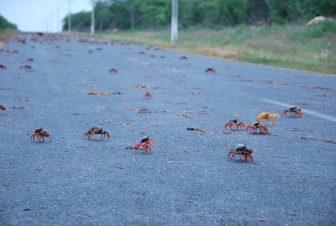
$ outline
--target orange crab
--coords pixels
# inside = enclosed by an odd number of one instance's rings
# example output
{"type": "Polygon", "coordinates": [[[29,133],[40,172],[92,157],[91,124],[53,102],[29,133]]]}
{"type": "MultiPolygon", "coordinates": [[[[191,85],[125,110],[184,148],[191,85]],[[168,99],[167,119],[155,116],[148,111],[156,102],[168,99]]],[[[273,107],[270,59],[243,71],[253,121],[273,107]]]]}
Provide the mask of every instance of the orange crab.
{"type": "Polygon", "coordinates": [[[262,123],[260,122],[264,121],[268,121],[270,120],[272,121],[272,125],[275,125],[275,120],[273,119],[281,117],[278,115],[280,114],[271,114],[268,112],[263,112],[256,118],[256,122],[262,123]]]}
{"type": "Polygon", "coordinates": [[[234,120],[230,120],[228,123],[227,122],[224,126],[226,130],[228,126],[230,129],[234,128],[232,129],[236,128],[238,131],[239,126],[241,128],[246,128],[247,126],[248,125],[242,122],[238,122],[238,120],[236,119],[232,119],[234,120]]]}
{"type": "Polygon", "coordinates": [[[143,149],[143,153],[151,152],[151,148],[154,144],[156,142],[152,140],[147,136],[145,137],[143,137],[141,141],[139,141],[141,142],[136,144],[134,149],[137,151],[140,149],[143,149]]]}
{"type": "Polygon", "coordinates": [[[301,118],[302,116],[302,110],[300,108],[294,107],[290,107],[292,108],[285,109],[282,113],[282,115],[285,115],[287,117],[296,117],[301,118]],[[286,114],[289,113],[289,116],[286,114]]]}
{"type": "Polygon", "coordinates": [[[268,134],[268,128],[265,126],[260,125],[260,124],[261,123],[257,122],[252,125],[250,125],[246,127],[247,131],[252,133],[255,134],[268,134]]]}
{"type": "Polygon", "coordinates": [[[44,143],[44,138],[49,138],[50,141],[51,139],[51,134],[44,130],[42,129],[44,128],[38,128],[40,129],[36,129],[32,135],[31,138],[32,141],[35,141],[35,137],[37,137],[39,140],[40,141],[42,140],[44,143]]]}

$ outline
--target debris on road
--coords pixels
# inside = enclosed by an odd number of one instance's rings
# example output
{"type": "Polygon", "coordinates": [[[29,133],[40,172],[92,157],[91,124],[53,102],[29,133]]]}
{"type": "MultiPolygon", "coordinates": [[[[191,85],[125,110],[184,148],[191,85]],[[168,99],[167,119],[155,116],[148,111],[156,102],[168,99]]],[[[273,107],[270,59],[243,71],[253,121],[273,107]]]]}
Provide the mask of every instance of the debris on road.
{"type": "Polygon", "coordinates": [[[199,132],[203,135],[206,134],[204,133],[206,132],[201,129],[200,128],[188,127],[187,130],[191,131],[195,131],[199,132]]]}
{"type": "Polygon", "coordinates": [[[155,113],[150,110],[151,109],[145,108],[136,108],[132,110],[134,111],[133,112],[139,113],[142,114],[146,114],[155,113]]]}
{"type": "Polygon", "coordinates": [[[13,106],[10,108],[18,110],[23,110],[27,108],[24,106],[13,106]]]}
{"type": "Polygon", "coordinates": [[[32,68],[32,66],[30,65],[24,65],[19,67],[21,68],[19,69],[27,70],[31,70],[32,68]]]}
{"type": "Polygon", "coordinates": [[[88,95],[103,96],[119,95],[121,95],[121,92],[114,92],[110,93],[102,92],[90,91],[89,90],[88,95]]]}

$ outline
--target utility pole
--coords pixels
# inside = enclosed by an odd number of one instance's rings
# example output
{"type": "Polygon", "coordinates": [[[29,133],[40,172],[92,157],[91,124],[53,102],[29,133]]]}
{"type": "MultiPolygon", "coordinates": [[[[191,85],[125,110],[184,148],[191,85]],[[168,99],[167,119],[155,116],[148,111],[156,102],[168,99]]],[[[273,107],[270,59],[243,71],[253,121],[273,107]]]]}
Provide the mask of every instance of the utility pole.
{"type": "Polygon", "coordinates": [[[178,37],[178,0],[172,0],[172,9],[171,26],[171,42],[174,43],[177,41],[178,37]]]}
{"type": "Polygon", "coordinates": [[[69,9],[68,18],[68,32],[71,33],[71,0],[68,0],[68,11],[69,9]]]}
{"type": "Polygon", "coordinates": [[[57,6],[56,10],[57,14],[56,13],[57,17],[56,32],[61,32],[62,30],[59,25],[60,25],[59,22],[60,22],[59,19],[60,9],[59,0],[57,6]]]}
{"type": "Polygon", "coordinates": [[[92,4],[92,8],[91,19],[91,34],[92,36],[95,32],[95,1],[93,0],[91,0],[92,4]]]}
{"type": "Polygon", "coordinates": [[[50,33],[53,33],[53,14],[51,11],[50,16],[50,33]]]}

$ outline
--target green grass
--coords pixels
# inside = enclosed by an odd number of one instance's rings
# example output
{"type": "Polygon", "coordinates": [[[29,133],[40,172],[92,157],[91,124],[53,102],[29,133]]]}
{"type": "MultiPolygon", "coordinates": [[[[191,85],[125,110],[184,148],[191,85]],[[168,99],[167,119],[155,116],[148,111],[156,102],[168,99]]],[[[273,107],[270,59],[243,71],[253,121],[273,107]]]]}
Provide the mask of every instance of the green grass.
{"type": "Polygon", "coordinates": [[[3,43],[10,39],[12,37],[18,34],[18,31],[13,29],[0,29],[0,50],[2,47],[3,43]]]}
{"type": "Polygon", "coordinates": [[[336,74],[336,22],[331,21],[308,27],[297,25],[283,25],[261,26],[260,27],[243,25],[235,27],[229,27],[215,30],[202,28],[192,28],[179,31],[179,40],[174,45],[170,41],[170,35],[169,30],[143,31],[122,31],[114,33],[106,33],[98,34],[99,37],[110,40],[115,40],[135,43],[148,44],[160,47],[190,52],[222,58],[267,65],[306,70],[332,74],[336,74]]]}

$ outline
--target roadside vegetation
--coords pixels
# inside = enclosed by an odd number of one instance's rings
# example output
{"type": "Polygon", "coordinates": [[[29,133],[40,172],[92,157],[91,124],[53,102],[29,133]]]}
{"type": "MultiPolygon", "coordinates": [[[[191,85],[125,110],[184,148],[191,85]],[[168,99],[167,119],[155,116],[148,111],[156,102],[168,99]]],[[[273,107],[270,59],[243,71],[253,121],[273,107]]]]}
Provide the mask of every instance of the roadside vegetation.
{"type": "Polygon", "coordinates": [[[9,38],[14,36],[18,32],[17,29],[16,25],[11,23],[4,18],[4,17],[0,15],[0,50],[2,46],[2,43],[9,39],[9,38]]]}
{"type": "Polygon", "coordinates": [[[309,70],[318,72],[336,74],[336,22],[327,22],[309,27],[298,25],[249,26],[243,25],[218,29],[191,28],[180,31],[178,40],[175,45],[170,43],[170,31],[166,29],[151,31],[121,31],[113,33],[102,33],[97,35],[103,39],[154,45],[154,46],[190,52],[205,55],[234,60],[296,69],[309,70]]]}
{"type": "MultiPolygon", "coordinates": [[[[306,22],[315,17],[321,15],[331,18],[336,17],[336,0],[284,0],[280,1],[268,0],[179,0],[179,39],[174,45],[170,43],[169,29],[171,13],[171,0],[108,0],[97,2],[95,9],[96,20],[95,26],[98,36],[106,39],[147,44],[168,48],[223,58],[248,62],[336,74],[336,22],[332,19],[310,26],[304,26],[306,22]]],[[[72,15],[72,29],[81,32],[86,32],[90,30],[91,12],[81,12],[72,15]]],[[[68,20],[65,16],[63,29],[67,30],[68,20]]]]}

